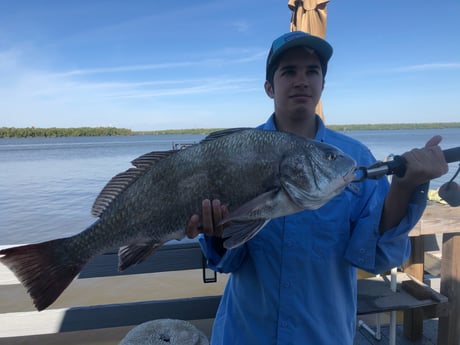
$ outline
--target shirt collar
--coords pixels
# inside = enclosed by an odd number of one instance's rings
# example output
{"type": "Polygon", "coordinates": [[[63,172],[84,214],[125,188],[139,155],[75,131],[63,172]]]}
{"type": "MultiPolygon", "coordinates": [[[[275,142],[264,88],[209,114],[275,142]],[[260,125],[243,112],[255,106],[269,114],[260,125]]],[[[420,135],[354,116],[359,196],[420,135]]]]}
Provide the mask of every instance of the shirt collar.
{"type": "Polygon", "coordinates": [[[317,130],[315,138],[317,140],[323,142],[325,141],[326,132],[326,128],[323,121],[320,116],[316,115],[317,121],[317,130]]]}
{"type": "MultiPolygon", "coordinates": [[[[323,142],[325,141],[326,129],[324,123],[320,117],[320,116],[316,115],[317,123],[317,132],[315,137],[315,141],[316,140],[323,142]]],[[[265,123],[258,127],[259,128],[266,130],[277,130],[274,118],[275,118],[275,113],[273,113],[268,119],[265,123]]]]}

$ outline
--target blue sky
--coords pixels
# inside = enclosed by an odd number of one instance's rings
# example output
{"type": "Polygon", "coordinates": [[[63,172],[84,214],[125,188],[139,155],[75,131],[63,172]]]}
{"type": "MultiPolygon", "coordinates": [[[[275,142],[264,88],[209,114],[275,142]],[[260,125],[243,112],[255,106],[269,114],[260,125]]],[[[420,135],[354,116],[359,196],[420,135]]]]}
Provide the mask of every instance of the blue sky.
{"type": "MultiPolygon", "coordinates": [[[[141,130],[254,126],[264,122],[273,110],[273,103],[265,94],[263,87],[266,55],[273,39],[288,30],[291,13],[285,0],[198,0],[177,2],[164,0],[81,0],[77,1],[47,0],[0,0],[0,126],[31,127],[115,126],[141,130]]],[[[426,122],[460,122],[460,19],[460,0],[448,0],[438,2],[410,0],[406,1],[331,0],[328,6],[327,40],[334,46],[334,54],[329,65],[323,102],[327,124],[426,122]]]]}

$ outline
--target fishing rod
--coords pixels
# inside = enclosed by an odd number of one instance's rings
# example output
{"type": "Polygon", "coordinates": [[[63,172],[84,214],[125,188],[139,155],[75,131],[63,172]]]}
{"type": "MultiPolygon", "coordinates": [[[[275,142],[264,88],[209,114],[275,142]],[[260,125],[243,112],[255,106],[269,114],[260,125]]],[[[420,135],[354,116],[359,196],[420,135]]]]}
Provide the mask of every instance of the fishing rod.
{"type": "MultiPolygon", "coordinates": [[[[368,167],[359,166],[356,170],[358,173],[354,181],[355,182],[361,182],[367,179],[378,179],[386,175],[395,175],[402,178],[405,175],[407,162],[405,158],[397,155],[393,157],[393,159],[385,162],[379,161],[368,167]]],[[[442,185],[439,189],[439,196],[451,206],[454,207],[460,206],[460,186],[454,182],[454,180],[460,172],[460,166],[450,181],[442,185]]],[[[442,151],[444,155],[446,162],[449,163],[460,161],[460,147],[448,149],[442,151]]]]}
{"type": "MultiPolygon", "coordinates": [[[[399,177],[404,177],[406,170],[406,164],[407,162],[404,157],[397,155],[392,158],[394,159],[385,162],[379,161],[372,165],[368,167],[358,166],[357,171],[361,173],[353,182],[361,182],[367,179],[378,179],[386,175],[395,175],[399,177]]],[[[447,163],[450,163],[460,161],[460,147],[457,147],[448,149],[442,151],[447,163]]]]}

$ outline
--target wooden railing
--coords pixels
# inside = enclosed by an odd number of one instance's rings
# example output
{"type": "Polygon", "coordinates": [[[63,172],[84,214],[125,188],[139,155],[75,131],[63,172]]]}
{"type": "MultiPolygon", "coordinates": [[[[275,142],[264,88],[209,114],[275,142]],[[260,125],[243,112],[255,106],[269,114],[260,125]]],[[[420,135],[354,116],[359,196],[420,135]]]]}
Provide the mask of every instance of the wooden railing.
{"type": "Polygon", "coordinates": [[[411,257],[405,267],[405,272],[423,282],[425,254],[423,237],[431,235],[442,235],[442,253],[440,277],[441,281],[440,291],[442,295],[447,297],[449,301],[446,312],[439,315],[433,314],[429,308],[417,308],[406,312],[404,318],[404,333],[407,338],[413,340],[420,339],[423,331],[423,319],[439,316],[437,345],[460,345],[460,272],[459,268],[460,262],[460,207],[452,207],[435,203],[428,206],[422,218],[410,233],[412,246],[411,257]]]}
{"type": "MultiPolygon", "coordinates": [[[[150,320],[166,318],[188,320],[213,319],[219,303],[221,290],[216,294],[206,295],[205,291],[203,295],[197,296],[155,300],[146,300],[122,303],[99,304],[66,308],[59,304],[60,299],[66,300],[65,292],[56,303],[46,310],[41,312],[34,311],[31,303],[24,306],[25,310],[0,310],[0,344],[9,337],[80,331],[104,328],[136,325],[150,320]]],[[[136,284],[148,284],[149,280],[161,279],[162,272],[177,271],[178,276],[191,269],[197,280],[192,284],[199,285],[201,281],[213,282],[215,273],[203,267],[203,257],[198,243],[164,245],[158,252],[143,263],[135,266],[121,273],[117,271],[118,256],[116,251],[110,252],[95,258],[86,266],[77,279],[70,285],[88,285],[86,289],[80,288],[79,293],[104,295],[104,291],[95,291],[99,287],[91,281],[95,278],[132,277],[133,292],[124,290],[123,295],[136,294],[136,284]],[[138,280],[133,275],[151,274],[158,272],[159,276],[151,275],[144,279],[138,280]]],[[[12,284],[0,285],[0,296],[7,298],[12,284]]],[[[111,282],[107,281],[103,288],[107,294],[111,294],[111,282]]],[[[183,283],[182,290],[187,290],[187,282],[183,283]]],[[[15,288],[24,290],[16,282],[15,288]]],[[[120,293],[116,292],[118,298],[123,299],[120,293]]],[[[152,290],[156,289],[152,284],[152,290]]]]}
{"type": "MultiPolygon", "coordinates": [[[[405,269],[406,272],[423,282],[423,245],[422,235],[446,232],[443,253],[441,296],[435,293],[425,298],[409,293],[402,287],[402,281],[397,293],[392,292],[383,280],[371,279],[358,281],[358,313],[363,314],[394,310],[405,310],[405,324],[406,336],[412,339],[419,337],[422,331],[421,324],[424,318],[440,316],[438,345],[458,344],[460,337],[458,328],[460,307],[459,303],[460,279],[457,265],[460,261],[460,233],[454,233],[454,229],[459,230],[459,209],[437,206],[428,210],[426,215],[411,233],[413,245],[412,257],[405,269]],[[386,303],[372,303],[378,298],[386,298],[386,303]],[[381,292],[375,295],[377,284],[381,292]],[[449,297],[449,304],[443,294],[449,297]]],[[[114,299],[103,302],[73,307],[75,301],[68,305],[54,305],[48,310],[36,312],[30,304],[18,310],[13,306],[0,309],[0,344],[9,337],[48,333],[56,333],[135,325],[154,319],[167,318],[190,320],[210,319],[214,318],[226,276],[219,276],[218,284],[204,284],[211,286],[220,284],[220,288],[208,294],[206,291],[192,296],[180,296],[176,298],[156,298],[154,292],[155,288],[147,289],[147,295],[153,297],[144,297],[140,300],[117,303],[110,303],[118,300],[119,294],[114,299]]],[[[175,270],[179,276],[193,269],[193,279],[213,281],[214,275],[205,267],[199,243],[191,243],[163,246],[158,252],[143,263],[121,273],[117,272],[118,259],[116,251],[98,256],[87,265],[73,284],[84,283],[94,278],[113,279],[111,278],[157,273],[161,275],[175,270]]],[[[132,277],[132,285],[146,284],[153,279],[149,277],[144,280],[132,277]]],[[[10,287],[10,283],[0,287],[0,298],[9,298],[9,293],[5,286],[10,287]]],[[[110,295],[110,281],[105,291],[97,291],[101,296],[110,295]]],[[[90,289],[79,291],[78,295],[96,293],[90,289]]],[[[182,290],[188,290],[187,281],[182,290]]],[[[426,286],[421,286],[421,290],[425,292],[426,286]]],[[[411,279],[406,276],[402,279],[406,281],[411,279]]],[[[23,288],[16,283],[16,288],[23,288]]]]}

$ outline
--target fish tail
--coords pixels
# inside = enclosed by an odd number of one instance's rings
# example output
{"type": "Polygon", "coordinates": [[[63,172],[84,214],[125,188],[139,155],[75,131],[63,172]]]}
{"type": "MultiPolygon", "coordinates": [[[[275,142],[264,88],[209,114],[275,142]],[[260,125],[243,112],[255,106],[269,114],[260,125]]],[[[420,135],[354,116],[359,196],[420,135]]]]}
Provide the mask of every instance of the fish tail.
{"type": "Polygon", "coordinates": [[[65,244],[66,239],[58,239],[45,242],[9,248],[0,250],[0,261],[8,267],[17,277],[27,290],[32,299],[34,304],[38,311],[45,309],[56,300],[82,269],[86,261],[79,259],[74,259],[69,255],[69,251],[65,244]]]}

